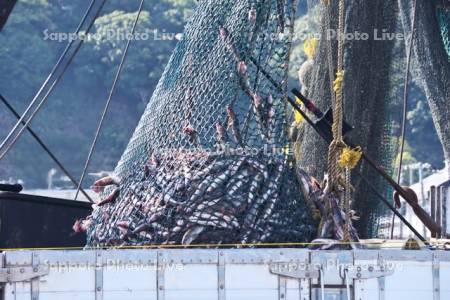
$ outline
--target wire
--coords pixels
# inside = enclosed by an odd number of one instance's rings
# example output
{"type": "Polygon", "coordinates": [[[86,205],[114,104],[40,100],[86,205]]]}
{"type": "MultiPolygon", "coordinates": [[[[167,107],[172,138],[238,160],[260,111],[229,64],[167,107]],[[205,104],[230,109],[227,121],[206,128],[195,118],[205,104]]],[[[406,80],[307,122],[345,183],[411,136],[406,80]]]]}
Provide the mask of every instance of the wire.
{"type": "Polygon", "coordinates": [[[77,189],[74,200],[77,200],[78,195],[80,190],[82,186],[83,181],[88,168],[100,134],[101,130],[103,126],[104,120],[107,113],[114,93],[116,88],[116,86],[125,62],[131,41],[133,38],[138,21],[143,8],[144,0],[141,0],[135,20],[132,29],[131,36],[128,40],[117,71],[111,88],[109,94],[105,107],[102,113],[101,118],[90,149],[79,183],[77,189]]]}
{"type": "MultiPolygon", "coordinates": [[[[27,108],[14,127],[9,133],[0,146],[0,160],[4,158],[4,157],[21,136],[26,128],[31,122],[63,76],[65,72],[75,57],[84,41],[82,38],[74,51],[70,56],[67,62],[60,73],[49,87],[46,93],[31,113],[29,117],[26,118],[28,114],[32,109],[47,86],[51,78],[55,75],[56,71],[62,63],[73,43],[75,39],[72,39],[68,44],[47,78],[27,108]],[[23,126],[19,129],[18,129],[21,125],[23,126]]],[[[91,4],[82,19],[75,33],[77,37],[96,0],[92,0],[91,4]]],[[[89,32],[103,7],[106,1],[107,0],[103,0],[101,4],[98,8],[95,15],[85,32],[86,34],[89,32]]]]}
{"type": "MultiPolygon", "coordinates": [[[[111,249],[172,249],[195,248],[248,248],[255,247],[253,248],[268,247],[300,247],[315,246],[330,245],[327,242],[315,241],[311,242],[295,242],[273,243],[249,243],[243,244],[237,243],[215,244],[192,244],[188,245],[176,244],[160,244],[144,245],[113,247],[83,247],[79,246],[67,247],[41,247],[19,248],[0,248],[0,251],[12,251],[47,250],[88,250],[111,249]]],[[[376,242],[378,241],[369,242],[371,241],[359,242],[349,242],[333,241],[333,246],[346,246],[350,245],[359,246],[367,246],[384,245],[382,241],[376,242]]],[[[382,249],[397,248],[400,246],[404,246],[406,241],[399,240],[397,241],[389,241],[382,249]]]]}
{"type": "MultiPolygon", "coordinates": [[[[400,147],[399,154],[400,154],[398,167],[397,172],[397,183],[400,185],[402,170],[404,150],[405,145],[406,133],[407,114],[408,110],[409,87],[410,75],[410,70],[412,51],[413,44],[416,27],[417,4],[417,0],[414,0],[413,5],[412,31],[409,45],[407,55],[407,60],[406,65],[404,85],[403,98],[403,105],[402,128],[400,142],[400,147]]],[[[393,239],[394,230],[395,214],[393,214],[392,217],[390,237],[393,239]]]]}
{"type": "MultiPolygon", "coordinates": [[[[32,127],[28,126],[26,127],[28,131],[36,141],[43,149],[56,164],[70,180],[75,186],[76,187],[78,186],[78,182],[76,180],[67,170],[63,165],[56,157],[39,137],[31,128],[32,127]]],[[[0,99],[11,112],[17,119],[20,119],[20,116],[12,106],[3,95],[0,94],[0,99]]],[[[81,191],[86,198],[92,203],[94,202],[88,194],[82,189],[81,190],[81,191]]]]}

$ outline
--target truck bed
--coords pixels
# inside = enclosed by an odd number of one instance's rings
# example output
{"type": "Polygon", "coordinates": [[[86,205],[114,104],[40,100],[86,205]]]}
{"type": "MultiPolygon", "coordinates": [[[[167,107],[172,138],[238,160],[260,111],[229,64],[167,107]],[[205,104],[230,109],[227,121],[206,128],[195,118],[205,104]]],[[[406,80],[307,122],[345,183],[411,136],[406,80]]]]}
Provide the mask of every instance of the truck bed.
{"type": "Polygon", "coordinates": [[[0,279],[4,284],[3,299],[8,300],[59,300],[63,299],[90,300],[122,300],[126,299],[141,300],[145,299],[172,300],[188,299],[197,300],[241,300],[256,299],[261,300],[322,299],[322,293],[326,299],[361,299],[365,300],[380,299],[450,299],[450,252],[423,250],[362,250],[340,251],[312,251],[305,249],[282,248],[268,249],[159,249],[81,250],[59,251],[52,250],[4,252],[0,279]]]}

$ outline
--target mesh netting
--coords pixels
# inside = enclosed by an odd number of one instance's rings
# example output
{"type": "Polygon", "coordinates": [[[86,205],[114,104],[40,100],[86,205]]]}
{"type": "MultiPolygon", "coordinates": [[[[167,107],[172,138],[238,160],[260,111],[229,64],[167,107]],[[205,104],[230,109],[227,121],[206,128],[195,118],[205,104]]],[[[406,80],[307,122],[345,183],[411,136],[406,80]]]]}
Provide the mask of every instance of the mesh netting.
{"type": "Polygon", "coordinates": [[[444,42],[445,47],[450,59],[450,8],[444,9],[446,8],[441,8],[437,10],[438,19],[440,24],[442,37],[444,42]]]}
{"type": "Polygon", "coordinates": [[[115,175],[121,181],[106,180],[102,183],[116,183],[116,187],[104,190],[105,199],[94,208],[93,214],[83,223],[87,226],[88,246],[111,245],[140,245],[166,243],[184,243],[304,242],[312,239],[316,226],[312,225],[311,214],[296,178],[288,162],[290,155],[286,151],[286,107],[284,99],[286,95],[288,62],[296,3],[296,0],[242,0],[236,1],[220,0],[208,1],[201,1],[185,30],[183,38],[178,44],[142,117],[115,171],[115,175]],[[277,88],[270,79],[281,84],[277,88]]]}

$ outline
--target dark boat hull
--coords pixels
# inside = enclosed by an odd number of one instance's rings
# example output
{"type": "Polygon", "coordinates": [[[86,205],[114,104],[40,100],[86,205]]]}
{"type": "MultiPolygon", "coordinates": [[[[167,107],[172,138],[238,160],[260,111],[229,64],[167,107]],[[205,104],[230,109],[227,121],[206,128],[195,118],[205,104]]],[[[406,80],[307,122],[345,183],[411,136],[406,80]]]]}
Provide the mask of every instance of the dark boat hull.
{"type": "Polygon", "coordinates": [[[85,245],[86,239],[85,234],[74,234],[72,230],[72,226],[76,219],[87,217],[91,210],[91,204],[84,202],[76,201],[45,197],[16,193],[0,192],[0,248],[42,248],[65,247],[81,247],[85,245]]]}

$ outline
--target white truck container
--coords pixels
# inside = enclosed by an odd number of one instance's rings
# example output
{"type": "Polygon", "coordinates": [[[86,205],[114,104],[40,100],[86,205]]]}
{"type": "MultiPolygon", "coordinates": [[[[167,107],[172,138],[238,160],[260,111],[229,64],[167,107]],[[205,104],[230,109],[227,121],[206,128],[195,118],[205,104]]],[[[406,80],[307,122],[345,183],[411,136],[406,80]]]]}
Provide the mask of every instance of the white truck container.
{"type": "Polygon", "coordinates": [[[370,300],[388,299],[403,300],[450,299],[450,252],[423,250],[419,251],[407,250],[312,251],[304,249],[280,249],[171,249],[56,251],[15,251],[3,253],[0,280],[3,284],[2,296],[4,300],[165,300],[272,300],[347,299],[370,300]]]}

